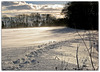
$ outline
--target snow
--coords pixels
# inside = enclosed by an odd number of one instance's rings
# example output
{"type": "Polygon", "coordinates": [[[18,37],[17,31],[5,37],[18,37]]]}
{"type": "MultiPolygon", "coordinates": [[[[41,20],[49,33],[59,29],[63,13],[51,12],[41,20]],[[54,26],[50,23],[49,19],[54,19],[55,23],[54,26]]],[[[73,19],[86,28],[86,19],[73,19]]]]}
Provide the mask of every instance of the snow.
{"type": "Polygon", "coordinates": [[[85,46],[80,37],[76,31],[78,31],[80,35],[84,38],[85,42],[88,47],[89,48],[92,42],[93,48],[93,53],[92,53],[94,65],[97,70],[98,66],[98,53],[97,49],[98,43],[98,32],[95,30],[91,31],[74,29],[70,28],[62,27],[36,27],[34,28],[22,28],[6,29],[2,29],[2,69],[5,70],[75,70],[76,67],[77,69],[76,56],[76,50],[78,45],[79,47],[79,64],[81,68],[84,65],[85,66],[87,66],[82,68],[84,70],[92,70],[92,69],[89,57],[85,46]],[[94,36],[91,41],[91,43],[90,44],[89,38],[90,36],[88,35],[94,36]],[[95,41],[95,45],[94,43],[95,41]],[[83,64],[85,63],[85,65],[83,64]],[[89,34],[90,33],[92,34],[89,34]]]}

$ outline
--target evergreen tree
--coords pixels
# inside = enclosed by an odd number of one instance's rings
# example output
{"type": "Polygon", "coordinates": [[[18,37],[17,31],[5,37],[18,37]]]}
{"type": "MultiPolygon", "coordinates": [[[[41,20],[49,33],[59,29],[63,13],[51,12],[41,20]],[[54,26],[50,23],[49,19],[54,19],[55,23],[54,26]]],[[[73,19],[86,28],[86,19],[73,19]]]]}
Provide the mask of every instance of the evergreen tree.
{"type": "Polygon", "coordinates": [[[62,9],[62,14],[64,14],[66,19],[65,19],[67,23],[67,26],[74,28],[85,29],[98,29],[98,2],[71,2],[67,4],[66,4],[63,10],[62,9]]]}

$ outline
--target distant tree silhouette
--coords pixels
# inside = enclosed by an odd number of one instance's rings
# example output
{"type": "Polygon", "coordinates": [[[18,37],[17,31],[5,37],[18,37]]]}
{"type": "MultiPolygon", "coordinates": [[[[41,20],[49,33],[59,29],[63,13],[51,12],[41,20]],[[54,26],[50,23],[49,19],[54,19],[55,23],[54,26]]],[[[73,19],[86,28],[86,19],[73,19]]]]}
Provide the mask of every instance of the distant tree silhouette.
{"type": "Polygon", "coordinates": [[[76,28],[74,27],[81,29],[97,29],[98,31],[98,2],[71,2],[67,4],[65,4],[65,6],[62,11],[62,14],[66,15],[65,16],[65,21],[67,22],[67,26],[69,27],[76,28]]]}
{"type": "Polygon", "coordinates": [[[5,28],[9,27],[9,23],[8,25],[5,24],[11,22],[9,21],[10,19],[8,16],[4,15],[2,17],[2,23],[3,25],[4,23],[3,28],[5,28]]]}
{"type": "Polygon", "coordinates": [[[60,18],[56,20],[55,21],[55,26],[66,26],[66,19],[64,18],[60,18]]]}
{"type": "Polygon", "coordinates": [[[2,20],[2,28],[4,28],[4,22],[2,20]]]}
{"type": "Polygon", "coordinates": [[[18,27],[16,28],[25,27],[34,27],[47,26],[53,26],[57,24],[54,24],[54,20],[55,22],[56,18],[50,14],[42,14],[36,13],[32,13],[30,14],[20,14],[13,17],[2,16],[2,28],[14,28],[18,27]]]}

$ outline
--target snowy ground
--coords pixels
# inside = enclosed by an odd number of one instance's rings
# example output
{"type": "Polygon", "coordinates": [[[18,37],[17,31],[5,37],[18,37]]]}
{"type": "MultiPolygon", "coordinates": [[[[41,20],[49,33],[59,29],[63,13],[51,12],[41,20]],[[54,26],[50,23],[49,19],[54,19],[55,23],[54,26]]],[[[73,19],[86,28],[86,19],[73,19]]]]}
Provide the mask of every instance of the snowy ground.
{"type": "Polygon", "coordinates": [[[92,44],[92,56],[95,69],[98,69],[98,49],[98,32],[94,30],[95,31],[78,30],[73,29],[69,28],[61,27],[42,27],[38,28],[27,28],[9,29],[2,29],[2,70],[73,70],[77,69],[76,52],[77,47],[79,47],[78,53],[79,61],[79,65],[82,70],[92,70],[92,68],[89,56],[85,46],[82,40],[78,34],[78,33],[83,37],[84,41],[89,49],[92,44]],[[77,30],[78,32],[77,34],[77,30]]]}

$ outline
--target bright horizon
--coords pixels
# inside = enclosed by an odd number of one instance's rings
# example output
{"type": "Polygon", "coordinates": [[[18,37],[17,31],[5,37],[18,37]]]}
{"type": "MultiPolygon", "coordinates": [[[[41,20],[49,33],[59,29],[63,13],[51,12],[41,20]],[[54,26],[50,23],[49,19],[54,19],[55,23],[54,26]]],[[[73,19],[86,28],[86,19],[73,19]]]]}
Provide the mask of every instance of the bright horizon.
{"type": "Polygon", "coordinates": [[[3,1],[2,4],[2,16],[5,15],[9,17],[12,17],[19,14],[26,14],[35,13],[46,14],[50,14],[56,17],[57,18],[63,18],[64,16],[60,14],[63,8],[66,3],[66,1],[3,1]]]}

